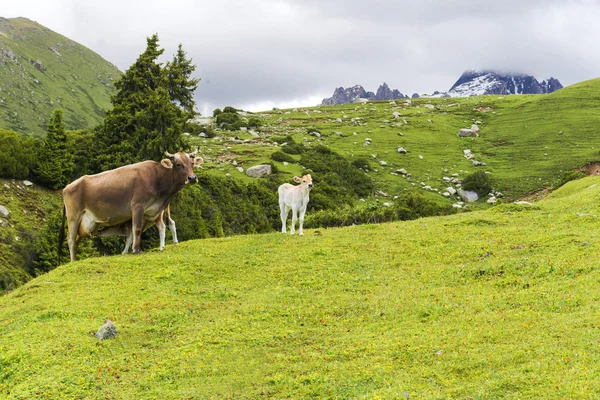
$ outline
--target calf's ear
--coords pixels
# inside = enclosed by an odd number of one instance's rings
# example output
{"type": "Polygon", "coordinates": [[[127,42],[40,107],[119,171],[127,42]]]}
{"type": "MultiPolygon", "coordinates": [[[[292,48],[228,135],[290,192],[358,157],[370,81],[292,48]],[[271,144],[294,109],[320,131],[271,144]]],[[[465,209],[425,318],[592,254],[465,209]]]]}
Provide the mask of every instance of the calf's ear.
{"type": "Polygon", "coordinates": [[[173,164],[171,160],[169,159],[165,159],[161,160],[160,164],[166,168],[173,168],[173,164]]]}
{"type": "Polygon", "coordinates": [[[303,180],[302,179],[296,176],[294,176],[293,179],[294,181],[299,183],[303,180]]]}

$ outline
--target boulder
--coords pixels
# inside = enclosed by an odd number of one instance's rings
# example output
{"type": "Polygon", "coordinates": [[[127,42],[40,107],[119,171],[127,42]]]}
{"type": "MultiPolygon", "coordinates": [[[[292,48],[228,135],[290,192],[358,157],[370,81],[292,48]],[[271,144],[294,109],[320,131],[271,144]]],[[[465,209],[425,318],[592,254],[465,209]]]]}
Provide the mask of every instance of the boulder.
{"type": "Polygon", "coordinates": [[[258,178],[269,175],[272,173],[272,169],[270,165],[266,164],[262,165],[259,165],[251,167],[246,170],[246,175],[250,177],[257,178],[258,178]]]}
{"type": "Polygon", "coordinates": [[[479,135],[473,130],[464,128],[459,130],[458,135],[460,137],[476,137],[479,135]]]}
{"type": "Polygon", "coordinates": [[[116,327],[112,321],[108,320],[105,321],[105,322],[94,335],[94,336],[100,340],[109,339],[114,338],[117,334],[117,332],[116,327]]]}
{"type": "Polygon", "coordinates": [[[479,197],[477,193],[473,191],[468,191],[461,189],[459,189],[457,193],[465,202],[473,202],[477,201],[479,197]]]}
{"type": "Polygon", "coordinates": [[[0,206],[0,216],[4,217],[2,218],[7,218],[10,213],[7,208],[1,205],[0,206]]]}

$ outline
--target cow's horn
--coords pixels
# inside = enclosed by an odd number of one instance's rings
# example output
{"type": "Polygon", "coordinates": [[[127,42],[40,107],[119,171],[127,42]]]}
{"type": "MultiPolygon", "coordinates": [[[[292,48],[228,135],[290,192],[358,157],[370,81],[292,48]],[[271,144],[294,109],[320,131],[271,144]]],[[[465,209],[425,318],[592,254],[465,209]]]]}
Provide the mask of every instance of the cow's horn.
{"type": "Polygon", "coordinates": [[[165,155],[169,157],[174,157],[175,154],[172,154],[167,151],[165,151],[165,155]]]}
{"type": "Polygon", "coordinates": [[[190,152],[190,157],[194,157],[198,152],[199,151],[197,147],[196,150],[191,153],[190,152]]]}

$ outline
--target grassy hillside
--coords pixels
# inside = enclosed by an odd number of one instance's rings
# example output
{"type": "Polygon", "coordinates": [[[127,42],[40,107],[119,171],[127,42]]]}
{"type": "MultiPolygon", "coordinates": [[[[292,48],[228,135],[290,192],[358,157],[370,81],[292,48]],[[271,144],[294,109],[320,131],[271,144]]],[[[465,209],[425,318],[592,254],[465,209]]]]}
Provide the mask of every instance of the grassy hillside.
{"type": "MultiPolygon", "coordinates": [[[[456,174],[461,178],[479,169],[489,172],[496,182],[496,189],[513,199],[526,196],[558,183],[566,172],[600,160],[600,116],[597,111],[600,107],[600,78],[567,87],[549,95],[498,96],[482,96],[466,98],[414,99],[407,105],[401,101],[343,105],[330,107],[302,108],[261,113],[260,116],[266,124],[261,142],[251,144],[230,143],[227,136],[252,139],[248,132],[224,133],[213,139],[192,139],[207,156],[206,168],[220,174],[228,173],[246,180],[234,167],[247,167],[262,162],[271,161],[270,154],[279,149],[270,142],[273,136],[292,136],[296,141],[311,146],[322,144],[348,157],[363,157],[369,159],[369,173],[378,183],[379,188],[392,196],[427,185],[438,192],[428,192],[438,198],[448,185],[442,178],[456,174]],[[478,120],[481,129],[477,138],[461,138],[456,135],[460,128],[468,128],[478,120]],[[475,155],[475,159],[488,165],[476,167],[463,154],[464,149],[470,149],[475,155]],[[409,180],[395,173],[401,167],[413,175],[409,180]],[[322,134],[319,138],[309,135],[310,130],[317,130],[322,134]],[[401,145],[409,154],[399,154],[396,149],[401,145]],[[394,118],[394,112],[400,113],[400,118],[394,118]],[[379,165],[382,160],[388,165],[379,165]]],[[[280,170],[294,174],[302,173],[301,165],[274,162],[280,170]]],[[[485,205],[485,200],[476,206],[485,205]]]]}
{"type": "Polygon", "coordinates": [[[89,49],[28,19],[22,18],[0,19],[0,128],[11,129],[18,133],[44,136],[48,121],[53,110],[60,107],[65,110],[64,117],[65,123],[69,129],[78,129],[99,124],[104,116],[104,111],[110,107],[110,97],[115,91],[113,84],[120,74],[116,67],[89,49]]]}
{"type": "Polygon", "coordinates": [[[7,398],[119,399],[142,398],[405,398],[594,398],[600,390],[599,331],[600,256],[596,231],[600,209],[600,177],[591,177],[570,183],[533,205],[503,204],[488,210],[408,222],[306,231],[304,238],[270,234],[186,242],[160,252],[90,259],[65,265],[0,298],[0,393],[7,398]],[[99,341],[92,334],[108,318],[114,321],[120,334],[113,340],[99,341]]]}
{"type": "Polygon", "coordinates": [[[0,217],[0,293],[11,290],[23,284],[36,275],[31,263],[34,243],[33,237],[38,234],[47,222],[47,217],[50,211],[62,208],[62,200],[59,194],[36,186],[26,186],[23,181],[0,179],[0,204],[10,212],[6,218],[0,217]],[[29,265],[29,269],[23,266],[29,265]]]}

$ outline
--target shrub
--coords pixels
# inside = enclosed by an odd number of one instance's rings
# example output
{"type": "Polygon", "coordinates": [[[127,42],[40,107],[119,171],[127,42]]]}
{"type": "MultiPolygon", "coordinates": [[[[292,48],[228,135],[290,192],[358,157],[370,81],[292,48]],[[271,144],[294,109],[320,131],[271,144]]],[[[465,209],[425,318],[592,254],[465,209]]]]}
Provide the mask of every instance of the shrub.
{"type": "Polygon", "coordinates": [[[563,186],[565,184],[570,181],[580,179],[586,176],[586,175],[583,171],[577,170],[575,171],[570,171],[566,172],[562,175],[561,179],[555,187],[556,188],[563,186]]]}
{"type": "Polygon", "coordinates": [[[463,180],[462,185],[463,190],[473,191],[478,193],[480,197],[490,193],[493,189],[492,181],[489,175],[480,170],[466,176],[463,180]]]}
{"type": "Polygon", "coordinates": [[[246,123],[243,122],[240,117],[237,113],[227,112],[223,112],[216,117],[216,121],[217,125],[223,129],[232,131],[234,130],[238,130],[242,127],[246,126],[246,123]]]}
{"type": "Polygon", "coordinates": [[[36,162],[36,154],[35,149],[39,147],[38,141],[33,138],[27,138],[9,130],[4,130],[0,129],[0,176],[5,178],[24,179],[29,176],[36,162]]]}
{"type": "Polygon", "coordinates": [[[233,113],[237,114],[237,112],[238,110],[233,107],[229,106],[227,106],[223,108],[223,113],[233,113]]]}
{"type": "Polygon", "coordinates": [[[351,165],[358,169],[364,169],[362,170],[369,169],[370,167],[370,165],[368,159],[363,157],[359,157],[352,160],[351,165]]]}
{"type": "Polygon", "coordinates": [[[318,181],[326,181],[332,186],[337,188],[340,195],[346,193],[351,197],[367,197],[374,191],[375,187],[374,181],[362,171],[357,168],[342,156],[323,146],[318,146],[303,153],[301,160],[301,164],[315,172],[318,181]]]}
{"type": "Polygon", "coordinates": [[[247,125],[248,127],[257,129],[258,128],[263,125],[262,120],[256,117],[252,117],[248,119],[247,125]]]}
{"type": "Polygon", "coordinates": [[[213,110],[213,117],[216,117],[223,112],[220,108],[217,108],[213,110]]]}
{"type": "Polygon", "coordinates": [[[272,139],[276,142],[281,144],[285,143],[285,145],[281,147],[281,151],[286,152],[284,153],[298,155],[303,153],[307,149],[303,144],[299,144],[294,141],[293,137],[289,136],[273,136],[272,139]]]}
{"type": "Polygon", "coordinates": [[[295,161],[291,156],[287,154],[282,151],[275,151],[275,152],[271,154],[271,158],[275,161],[281,162],[285,162],[294,163],[295,161]]]}

